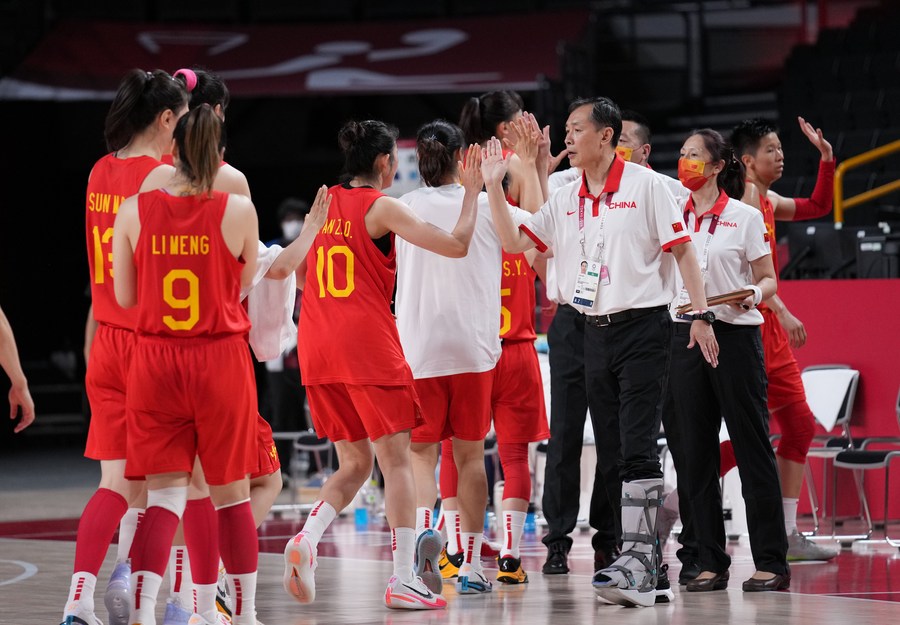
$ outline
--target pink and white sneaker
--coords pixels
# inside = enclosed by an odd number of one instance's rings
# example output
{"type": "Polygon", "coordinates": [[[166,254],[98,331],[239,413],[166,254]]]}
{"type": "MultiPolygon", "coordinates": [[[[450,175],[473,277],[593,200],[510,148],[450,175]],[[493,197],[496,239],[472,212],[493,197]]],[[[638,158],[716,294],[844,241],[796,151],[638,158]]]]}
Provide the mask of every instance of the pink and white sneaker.
{"type": "Polygon", "coordinates": [[[385,605],[389,608],[398,609],[425,610],[433,610],[444,609],[448,603],[442,595],[433,593],[424,583],[420,577],[415,577],[411,582],[403,582],[396,576],[392,576],[390,580],[384,596],[385,605]]]}
{"type": "Polygon", "coordinates": [[[315,581],[314,572],[317,566],[316,555],[316,548],[304,534],[299,533],[287,543],[284,551],[285,569],[283,579],[283,585],[286,592],[299,602],[305,604],[312,603],[315,598],[315,581]]]}

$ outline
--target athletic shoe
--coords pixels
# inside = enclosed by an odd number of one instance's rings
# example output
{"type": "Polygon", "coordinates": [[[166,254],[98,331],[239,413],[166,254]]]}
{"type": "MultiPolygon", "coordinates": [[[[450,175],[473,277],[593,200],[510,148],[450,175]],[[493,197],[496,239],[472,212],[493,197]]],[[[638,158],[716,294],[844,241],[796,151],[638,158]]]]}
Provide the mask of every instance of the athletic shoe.
{"type": "Polygon", "coordinates": [[[168,599],[166,603],[166,607],[163,621],[163,625],[184,625],[188,624],[193,614],[191,610],[182,607],[180,600],[176,598],[174,599],[168,599]]]}
{"type": "Polygon", "coordinates": [[[461,595],[468,594],[485,594],[492,592],[492,584],[485,576],[482,571],[477,571],[473,569],[471,564],[463,564],[459,571],[456,583],[456,587],[457,593],[461,595]]]}
{"type": "Polygon", "coordinates": [[[528,577],[521,565],[521,560],[510,556],[505,556],[498,559],[498,566],[497,581],[506,584],[521,584],[528,583],[528,577]]]}
{"type": "Polygon", "coordinates": [[[426,610],[434,610],[446,608],[447,603],[442,595],[433,592],[426,586],[421,578],[415,577],[411,582],[403,582],[396,576],[391,576],[384,597],[385,604],[388,608],[399,609],[426,610]]]}
{"type": "Polygon", "coordinates": [[[440,572],[443,580],[451,580],[457,578],[459,570],[463,563],[464,557],[463,552],[455,554],[447,554],[445,549],[441,554],[439,565],[440,572]]]}
{"type": "Polygon", "coordinates": [[[226,573],[224,567],[220,565],[218,573],[216,599],[216,607],[219,612],[231,619],[232,613],[232,607],[231,598],[228,593],[228,589],[226,573]]]}
{"type": "Polygon", "coordinates": [[[440,594],[442,590],[443,580],[439,563],[443,547],[440,535],[432,529],[427,529],[417,538],[415,554],[415,575],[421,578],[430,591],[436,594],[440,594]]]}
{"type": "Polygon", "coordinates": [[[85,619],[73,615],[71,615],[66,617],[61,625],[103,625],[101,621],[94,615],[83,615],[85,619]]]}
{"type": "Polygon", "coordinates": [[[231,625],[231,620],[223,614],[217,611],[216,614],[215,620],[211,621],[208,620],[200,614],[195,613],[191,615],[186,625],[231,625]]]}
{"type": "Polygon", "coordinates": [[[317,566],[316,555],[316,548],[311,543],[305,534],[300,533],[290,540],[287,544],[284,551],[285,567],[283,579],[283,586],[286,591],[299,602],[305,604],[313,602],[315,598],[315,581],[314,572],[317,566]]]}
{"type": "Polygon", "coordinates": [[[674,600],[674,594],[672,590],[668,576],[668,564],[663,564],[659,567],[655,593],[656,591],[655,603],[668,603],[674,600]]]}
{"type": "Polygon", "coordinates": [[[105,593],[104,602],[109,615],[110,625],[128,625],[131,603],[130,583],[131,567],[129,561],[116,564],[105,593]]]}
{"type": "Polygon", "coordinates": [[[788,536],[788,542],[787,561],[799,561],[816,560],[827,561],[833,559],[839,554],[839,550],[821,546],[811,541],[795,528],[792,533],[788,536]]]}
{"type": "Polygon", "coordinates": [[[489,541],[486,535],[483,534],[480,555],[483,557],[494,559],[500,556],[500,546],[496,543],[489,541]]]}

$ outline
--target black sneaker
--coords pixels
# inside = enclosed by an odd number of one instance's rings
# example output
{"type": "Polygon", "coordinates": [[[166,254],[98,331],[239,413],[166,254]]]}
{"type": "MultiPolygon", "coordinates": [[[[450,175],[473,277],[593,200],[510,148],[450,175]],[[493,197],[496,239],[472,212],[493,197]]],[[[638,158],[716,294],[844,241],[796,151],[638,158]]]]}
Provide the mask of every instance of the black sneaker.
{"type": "Polygon", "coordinates": [[[699,564],[693,561],[689,561],[682,564],[681,570],[679,574],[679,584],[684,586],[688,582],[698,577],[701,572],[699,564]]]}
{"type": "Polygon", "coordinates": [[[566,574],[570,571],[567,562],[567,556],[569,548],[563,541],[551,543],[548,547],[548,556],[542,568],[542,573],[550,575],[557,574],[566,574]]]}
{"type": "Polygon", "coordinates": [[[674,594],[671,587],[667,571],[668,571],[668,564],[662,564],[658,570],[656,588],[656,594],[655,603],[670,603],[674,598],[674,594]]]}
{"type": "Polygon", "coordinates": [[[609,550],[601,549],[595,550],[594,557],[594,570],[595,572],[606,568],[612,565],[620,555],[617,547],[614,547],[609,550]]]}

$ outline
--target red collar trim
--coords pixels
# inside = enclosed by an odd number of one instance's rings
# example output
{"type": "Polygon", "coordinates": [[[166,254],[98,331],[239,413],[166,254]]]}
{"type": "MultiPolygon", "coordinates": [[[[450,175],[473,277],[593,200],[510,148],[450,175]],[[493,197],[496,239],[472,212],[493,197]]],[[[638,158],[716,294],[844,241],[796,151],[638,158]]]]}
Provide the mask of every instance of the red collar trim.
{"type": "MultiPolygon", "coordinates": [[[[706,213],[702,216],[696,219],[695,228],[695,232],[699,232],[702,219],[707,216],[714,216],[719,219],[730,198],[722,188],[720,192],[711,210],[706,213]]],[[[684,219],[686,226],[688,223],[688,216],[690,212],[696,214],[692,194],[687,200],[684,211],[684,219]]]]}
{"type": "Polygon", "coordinates": [[[599,195],[617,192],[619,189],[624,168],[626,162],[617,154],[616,154],[610,168],[605,184],[600,194],[595,196],[589,193],[585,172],[582,173],[582,184],[577,196],[591,199],[595,203],[599,201],[599,195]]]}

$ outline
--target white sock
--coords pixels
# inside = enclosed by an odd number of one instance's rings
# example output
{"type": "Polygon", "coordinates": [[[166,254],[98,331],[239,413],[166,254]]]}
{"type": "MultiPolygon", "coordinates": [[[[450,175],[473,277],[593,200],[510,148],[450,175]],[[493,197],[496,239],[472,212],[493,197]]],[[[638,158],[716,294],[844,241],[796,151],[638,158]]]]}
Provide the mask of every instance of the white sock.
{"type": "Polygon", "coordinates": [[[186,605],[182,602],[182,606],[192,610],[199,614],[203,614],[216,611],[216,594],[217,584],[194,584],[193,587],[195,594],[194,599],[191,603],[186,605]]]}
{"type": "Polygon", "coordinates": [[[314,546],[320,541],[324,532],[336,517],[337,513],[335,509],[325,501],[320,500],[315,503],[312,511],[306,521],[301,532],[307,536],[314,546]]]}
{"type": "Polygon", "coordinates": [[[460,522],[458,510],[444,510],[443,512],[445,519],[445,527],[447,535],[447,554],[457,554],[461,551],[460,536],[460,522]]]}
{"type": "Polygon", "coordinates": [[[416,534],[414,528],[392,528],[392,545],[393,567],[393,574],[399,578],[402,582],[408,582],[413,579],[414,567],[414,555],[416,538],[416,534]]]}
{"type": "Polygon", "coordinates": [[[462,545],[465,553],[464,563],[470,565],[474,571],[482,571],[481,556],[481,549],[483,538],[483,532],[473,533],[462,532],[460,536],[462,545]]]}
{"type": "Polygon", "coordinates": [[[64,613],[64,618],[71,615],[90,614],[94,614],[94,595],[96,583],[96,576],[86,572],[78,572],[72,575],[69,594],[64,613]]]}
{"type": "Polygon", "coordinates": [[[155,625],[156,621],[155,614],[158,594],[162,581],[162,577],[149,571],[132,572],[131,578],[132,600],[132,607],[130,623],[142,623],[146,625],[155,625]]]}
{"type": "Polygon", "coordinates": [[[137,527],[144,513],[144,509],[140,508],[128,508],[120,522],[117,549],[117,563],[125,563],[128,559],[130,550],[137,527]]]}
{"type": "Polygon", "coordinates": [[[424,530],[433,528],[433,509],[426,507],[416,507],[416,534],[417,536],[424,532],[424,530]]]}
{"type": "Polygon", "coordinates": [[[785,527],[786,533],[789,537],[797,528],[797,524],[796,519],[799,500],[798,498],[789,498],[783,497],[783,506],[785,521],[785,527]]]}
{"type": "Polygon", "coordinates": [[[189,557],[186,547],[182,545],[171,547],[167,570],[169,579],[170,591],[170,598],[178,598],[181,607],[194,611],[194,599],[189,557]]]}
{"type": "Polygon", "coordinates": [[[520,544],[526,517],[526,512],[504,510],[502,514],[504,538],[500,556],[511,556],[517,559],[520,557],[520,544]]]}
{"type": "Polygon", "coordinates": [[[232,600],[233,610],[232,621],[233,625],[256,625],[256,618],[255,599],[257,580],[257,572],[236,575],[227,574],[229,585],[233,593],[232,600]]]}
{"type": "Polygon", "coordinates": [[[448,541],[446,526],[446,518],[443,509],[442,505],[438,514],[437,519],[434,526],[435,530],[439,532],[443,544],[446,545],[448,541]]]}

